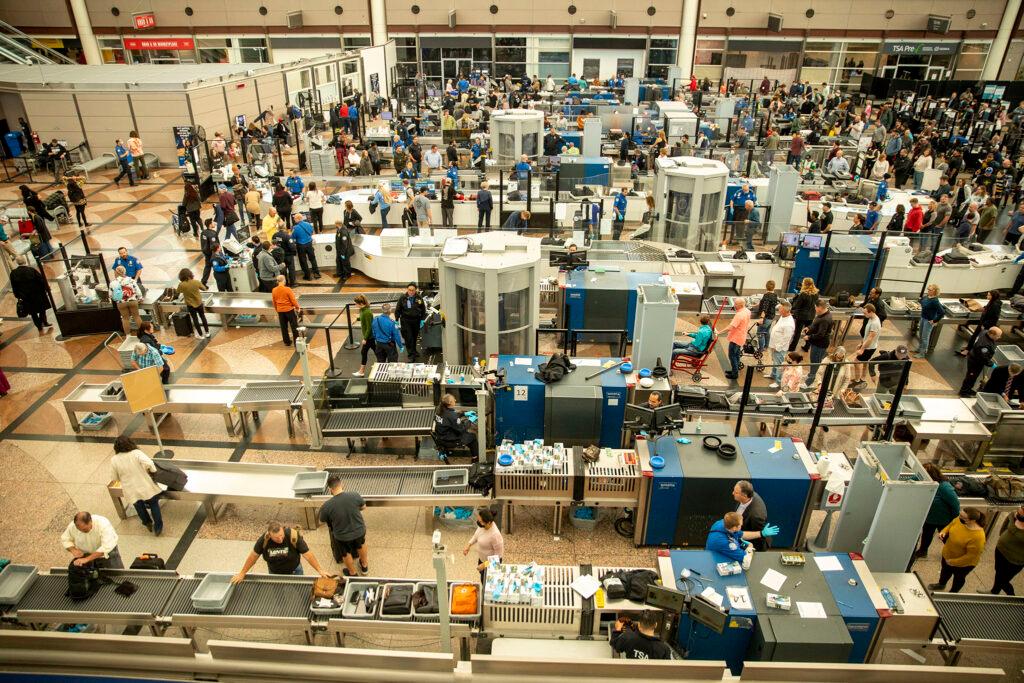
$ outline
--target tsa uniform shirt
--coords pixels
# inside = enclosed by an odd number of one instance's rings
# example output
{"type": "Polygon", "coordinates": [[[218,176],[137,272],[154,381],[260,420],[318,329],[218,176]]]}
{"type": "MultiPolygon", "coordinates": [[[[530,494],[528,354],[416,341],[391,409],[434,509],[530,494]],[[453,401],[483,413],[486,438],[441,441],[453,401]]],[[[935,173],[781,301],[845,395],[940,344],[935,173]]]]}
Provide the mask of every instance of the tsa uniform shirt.
{"type": "Polygon", "coordinates": [[[113,267],[115,269],[119,266],[123,266],[125,269],[127,277],[134,278],[142,268],[142,263],[135,257],[130,255],[124,258],[119,257],[114,260],[113,267]]]}

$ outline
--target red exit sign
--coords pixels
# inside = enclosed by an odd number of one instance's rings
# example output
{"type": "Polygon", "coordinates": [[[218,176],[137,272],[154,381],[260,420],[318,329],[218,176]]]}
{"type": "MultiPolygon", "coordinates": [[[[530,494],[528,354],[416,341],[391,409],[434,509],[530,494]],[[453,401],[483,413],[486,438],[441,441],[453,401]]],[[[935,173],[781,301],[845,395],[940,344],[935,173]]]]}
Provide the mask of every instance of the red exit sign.
{"type": "Polygon", "coordinates": [[[139,30],[155,28],[156,26],[155,14],[151,12],[143,13],[134,14],[133,17],[134,27],[139,30]]]}

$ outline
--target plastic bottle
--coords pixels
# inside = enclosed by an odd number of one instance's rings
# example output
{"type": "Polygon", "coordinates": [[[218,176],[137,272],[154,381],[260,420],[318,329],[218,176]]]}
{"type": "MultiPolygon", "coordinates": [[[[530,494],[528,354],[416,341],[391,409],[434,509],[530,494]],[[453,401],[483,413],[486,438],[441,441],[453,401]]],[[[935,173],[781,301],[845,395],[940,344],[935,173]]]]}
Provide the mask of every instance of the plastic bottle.
{"type": "Polygon", "coordinates": [[[949,430],[950,432],[954,432],[957,426],[958,422],[958,416],[954,415],[951,421],[949,430]]]}
{"type": "Polygon", "coordinates": [[[698,420],[696,426],[696,433],[700,434],[702,431],[702,416],[698,416],[698,420]]]}

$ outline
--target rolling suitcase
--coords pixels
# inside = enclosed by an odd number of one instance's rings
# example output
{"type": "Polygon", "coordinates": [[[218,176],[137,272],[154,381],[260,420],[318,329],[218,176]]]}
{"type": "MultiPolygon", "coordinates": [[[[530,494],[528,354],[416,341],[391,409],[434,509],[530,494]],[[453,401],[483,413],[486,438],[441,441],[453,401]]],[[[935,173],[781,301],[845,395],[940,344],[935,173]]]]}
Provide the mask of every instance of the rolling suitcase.
{"type": "Polygon", "coordinates": [[[176,334],[179,336],[191,336],[193,333],[193,328],[191,319],[187,312],[182,311],[169,316],[176,334]]]}

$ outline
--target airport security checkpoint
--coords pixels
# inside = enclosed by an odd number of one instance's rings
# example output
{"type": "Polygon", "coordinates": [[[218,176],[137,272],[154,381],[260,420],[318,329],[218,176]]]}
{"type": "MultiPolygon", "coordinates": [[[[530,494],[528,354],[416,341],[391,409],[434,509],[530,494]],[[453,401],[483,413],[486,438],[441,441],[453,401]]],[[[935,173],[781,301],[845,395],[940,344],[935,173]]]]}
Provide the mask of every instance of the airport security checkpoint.
{"type": "MultiPolygon", "coordinates": [[[[0,546],[0,679],[167,680],[485,680],[1014,681],[1024,665],[1024,470],[1024,155],[1024,89],[986,66],[972,81],[933,74],[945,52],[925,51],[926,71],[895,43],[874,73],[835,52],[833,68],[819,68],[812,38],[801,38],[799,69],[760,67],[773,41],[739,38],[712,79],[707,7],[683,0],[673,64],[636,70],[599,38],[573,39],[564,74],[547,75],[547,53],[523,72],[488,55],[517,55],[517,39],[419,35],[447,13],[449,31],[480,8],[425,9],[424,24],[407,38],[395,4],[372,0],[365,9],[339,5],[331,16],[372,26],[366,43],[273,63],[234,64],[236,39],[217,60],[203,41],[163,52],[197,56],[165,65],[152,38],[132,38],[127,64],[47,63],[0,64],[0,119],[7,119],[1,183],[0,456],[8,532],[0,546]]],[[[1011,59],[1020,1],[992,12],[989,60],[1011,59]]],[[[114,50],[85,27],[94,2],[68,3],[83,43],[114,50]]],[[[315,14],[305,7],[286,16],[298,46],[315,14]]],[[[665,2],[657,1],[643,17],[656,29],[665,2]]],[[[610,25],[637,21],[623,8],[610,25]]]]}

